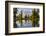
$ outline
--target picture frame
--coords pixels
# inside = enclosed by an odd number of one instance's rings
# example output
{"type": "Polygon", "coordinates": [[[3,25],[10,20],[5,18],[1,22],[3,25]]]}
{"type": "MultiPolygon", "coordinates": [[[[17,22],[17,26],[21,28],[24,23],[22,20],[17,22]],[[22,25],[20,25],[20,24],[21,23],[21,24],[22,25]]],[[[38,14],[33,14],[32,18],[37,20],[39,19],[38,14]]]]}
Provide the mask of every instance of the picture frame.
{"type": "MultiPolygon", "coordinates": [[[[41,3],[40,2],[38,3],[39,2],[5,1],[5,35],[17,35],[17,34],[33,34],[33,33],[44,33],[45,32],[45,3],[41,3]],[[16,27],[16,25],[15,26],[13,26],[13,23],[15,23],[15,22],[12,21],[16,19],[16,17],[18,17],[17,19],[20,17],[19,15],[18,16],[12,12],[15,12],[15,10],[17,9],[17,11],[19,11],[20,13],[23,11],[20,12],[19,10],[23,10],[24,13],[23,15],[21,15],[21,24],[22,24],[22,16],[24,16],[26,12],[27,12],[28,15],[29,15],[29,18],[30,16],[27,11],[31,12],[34,9],[34,12],[36,10],[36,11],[39,10],[38,14],[39,13],[39,20],[40,20],[40,25],[38,26],[35,25],[35,26],[32,27],[29,27],[29,28],[26,26],[25,27],[23,25],[21,27],[19,26],[19,27],[18,26],[16,27]],[[13,18],[14,15],[15,17],[13,18]],[[30,9],[28,10],[28,9],[30,9]],[[31,9],[33,9],[31,10],[31,9]],[[40,13],[39,13],[40,12],[40,13]],[[16,16],[15,15],[16,15],[16,16]],[[18,17],[19,16],[19,17],[18,17]],[[43,23],[42,22],[43,22],[43,23]],[[36,26],[36,27],[35,27],[36,26]],[[18,28],[17,27],[18,27],[18,28]],[[27,27],[27,28],[26,27],[27,27]]],[[[27,16],[26,18],[23,18],[25,20],[27,21],[29,19],[30,20],[27,16]],[[26,19],[27,17],[28,19],[26,19]]],[[[18,23],[17,21],[16,23],[18,23]]],[[[33,20],[32,18],[31,19],[33,20]]],[[[19,20],[20,21],[20,19],[19,20]]],[[[19,13],[18,13],[19,14],[19,13]]],[[[33,13],[32,13],[33,14],[33,13]]]]}

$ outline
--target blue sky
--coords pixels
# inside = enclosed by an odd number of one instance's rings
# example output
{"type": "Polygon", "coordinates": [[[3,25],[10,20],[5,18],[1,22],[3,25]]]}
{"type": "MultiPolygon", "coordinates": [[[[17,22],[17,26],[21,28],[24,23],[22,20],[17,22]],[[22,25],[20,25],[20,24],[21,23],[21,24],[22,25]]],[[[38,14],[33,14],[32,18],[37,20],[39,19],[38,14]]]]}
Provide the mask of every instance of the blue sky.
{"type": "Polygon", "coordinates": [[[30,8],[17,8],[18,11],[16,12],[21,12],[22,9],[22,12],[27,13],[27,12],[31,13],[32,11],[32,9],[30,8]]]}
{"type": "Polygon", "coordinates": [[[30,14],[30,16],[32,12],[32,8],[17,8],[18,12],[17,10],[17,13],[21,13],[21,9],[23,13],[26,14],[30,14]]]}

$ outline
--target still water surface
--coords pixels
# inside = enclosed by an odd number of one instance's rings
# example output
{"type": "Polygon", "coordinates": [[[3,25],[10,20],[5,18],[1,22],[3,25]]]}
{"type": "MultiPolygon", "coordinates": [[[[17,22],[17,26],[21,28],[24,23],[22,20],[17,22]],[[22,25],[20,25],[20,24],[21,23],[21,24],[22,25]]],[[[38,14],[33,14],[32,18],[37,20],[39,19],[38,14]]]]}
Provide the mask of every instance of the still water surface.
{"type": "Polygon", "coordinates": [[[19,21],[16,21],[17,27],[18,28],[30,27],[32,27],[32,22],[30,20],[25,22],[25,20],[22,20],[22,27],[21,24],[19,21]]]}

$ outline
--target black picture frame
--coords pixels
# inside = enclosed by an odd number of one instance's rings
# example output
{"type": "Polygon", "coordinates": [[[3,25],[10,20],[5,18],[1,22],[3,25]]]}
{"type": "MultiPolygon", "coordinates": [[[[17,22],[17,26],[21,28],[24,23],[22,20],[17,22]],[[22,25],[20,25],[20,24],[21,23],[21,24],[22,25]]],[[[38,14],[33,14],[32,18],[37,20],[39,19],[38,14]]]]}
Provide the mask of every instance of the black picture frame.
{"type": "Polygon", "coordinates": [[[38,2],[40,3],[36,2],[28,2],[16,1],[5,1],[5,35],[13,35],[24,34],[31,34],[35,33],[33,34],[38,33],[44,33],[45,31],[45,3],[42,3],[38,2]],[[16,33],[9,33],[9,32],[8,28],[9,30],[8,26],[8,4],[9,2],[14,3],[22,3],[33,4],[39,4],[43,5],[43,31],[39,31],[35,32],[36,31],[32,32],[28,32],[16,33]]]}

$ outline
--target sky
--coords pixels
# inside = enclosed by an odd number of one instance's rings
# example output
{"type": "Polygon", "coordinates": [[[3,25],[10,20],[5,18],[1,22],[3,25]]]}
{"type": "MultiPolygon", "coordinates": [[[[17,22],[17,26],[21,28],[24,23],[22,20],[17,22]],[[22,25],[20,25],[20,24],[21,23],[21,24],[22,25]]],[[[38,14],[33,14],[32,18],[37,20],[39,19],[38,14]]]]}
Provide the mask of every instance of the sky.
{"type": "Polygon", "coordinates": [[[32,11],[32,9],[30,8],[17,8],[18,11],[16,12],[21,12],[21,10],[25,13],[29,12],[30,14],[32,11]]]}
{"type": "Polygon", "coordinates": [[[18,11],[17,12],[18,14],[21,13],[21,9],[24,16],[26,14],[29,15],[27,14],[31,15],[32,13],[32,8],[17,8],[18,11]]]}

